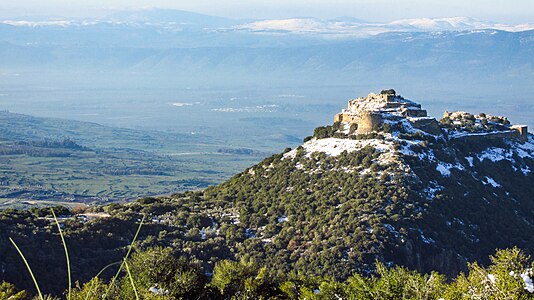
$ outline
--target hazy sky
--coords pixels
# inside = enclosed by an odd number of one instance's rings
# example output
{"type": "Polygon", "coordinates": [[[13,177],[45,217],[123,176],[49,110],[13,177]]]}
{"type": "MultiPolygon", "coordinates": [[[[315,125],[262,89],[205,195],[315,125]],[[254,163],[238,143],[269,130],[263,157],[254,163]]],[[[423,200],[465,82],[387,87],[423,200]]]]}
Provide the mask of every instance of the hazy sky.
{"type": "Polygon", "coordinates": [[[214,15],[236,18],[282,18],[298,16],[306,16],[324,18],[347,16],[361,18],[373,21],[388,21],[406,18],[433,17],[467,16],[485,20],[490,20],[511,23],[522,23],[527,22],[534,23],[534,0],[385,0],[153,0],[149,1],[143,0],[0,0],[0,17],[12,17],[26,15],[39,15],[54,14],[58,16],[86,16],[90,14],[102,14],[104,10],[152,7],[169,8],[199,12],[214,15]]]}

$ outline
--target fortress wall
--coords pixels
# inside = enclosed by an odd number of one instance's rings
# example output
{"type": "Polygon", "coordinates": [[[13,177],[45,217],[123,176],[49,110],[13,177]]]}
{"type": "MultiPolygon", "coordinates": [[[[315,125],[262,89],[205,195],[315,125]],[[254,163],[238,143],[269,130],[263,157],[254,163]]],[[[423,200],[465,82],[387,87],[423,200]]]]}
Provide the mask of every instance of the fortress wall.
{"type": "Polygon", "coordinates": [[[482,142],[490,140],[516,139],[520,139],[520,135],[518,131],[514,130],[509,131],[501,132],[482,134],[473,134],[454,138],[453,140],[457,140],[473,142],[482,142]]]}
{"type": "Polygon", "coordinates": [[[414,117],[427,117],[427,111],[425,110],[420,110],[408,109],[407,112],[407,116],[414,117]]]}
{"type": "Polygon", "coordinates": [[[339,113],[341,114],[336,114],[334,118],[334,122],[351,123],[358,123],[359,118],[356,116],[345,113],[339,113]]]}
{"type": "Polygon", "coordinates": [[[412,123],[414,127],[424,131],[431,134],[437,135],[441,133],[441,129],[439,123],[436,119],[420,119],[422,120],[417,120],[412,122],[412,123]]]}

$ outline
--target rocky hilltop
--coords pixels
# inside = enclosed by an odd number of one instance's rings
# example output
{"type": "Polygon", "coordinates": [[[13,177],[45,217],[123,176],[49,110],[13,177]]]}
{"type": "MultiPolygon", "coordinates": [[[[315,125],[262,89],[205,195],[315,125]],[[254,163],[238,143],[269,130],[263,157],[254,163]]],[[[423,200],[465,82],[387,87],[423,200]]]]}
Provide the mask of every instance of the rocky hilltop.
{"type": "MultiPolygon", "coordinates": [[[[498,248],[518,247],[533,255],[534,235],[534,139],[525,126],[514,126],[504,117],[462,112],[446,113],[441,120],[429,117],[419,104],[402,97],[391,89],[380,93],[349,101],[348,107],[335,117],[332,125],[316,128],[301,146],[270,157],[236,175],[226,182],[199,192],[190,192],[167,197],[142,199],[133,203],[93,208],[110,215],[103,219],[90,220],[75,218],[65,223],[70,245],[84,265],[78,267],[93,276],[104,264],[119,260],[133,232],[141,214],[147,215],[147,220],[139,237],[141,247],[171,246],[176,254],[202,263],[208,273],[220,259],[241,259],[267,266],[267,270],[277,276],[300,272],[309,275],[328,275],[338,278],[346,278],[355,272],[368,274],[374,271],[376,260],[392,265],[402,265],[424,272],[434,270],[450,275],[466,270],[468,261],[484,262],[498,248]]],[[[39,242],[53,238],[42,224],[49,221],[34,218],[35,212],[6,214],[0,218],[1,232],[10,232],[16,240],[32,238],[36,245],[26,247],[28,253],[47,251],[49,259],[41,266],[43,270],[56,258],[61,259],[61,245],[39,242]],[[22,228],[16,218],[26,218],[22,228]]],[[[16,274],[16,269],[24,266],[9,263],[17,260],[17,255],[0,235],[0,264],[7,274],[16,274]]]]}
{"type": "Polygon", "coordinates": [[[341,173],[368,182],[376,181],[382,190],[392,186],[405,192],[400,197],[361,192],[362,186],[343,181],[335,185],[333,197],[341,208],[353,204],[377,205],[369,215],[360,209],[353,221],[370,235],[376,234],[369,227],[369,219],[378,218],[386,230],[381,233],[383,239],[376,246],[389,250],[378,252],[393,263],[400,263],[425,271],[436,269],[449,274],[465,269],[465,261],[482,258],[492,250],[517,245],[530,249],[529,242],[533,242],[534,204],[529,194],[534,192],[531,186],[534,182],[533,174],[534,142],[525,125],[511,125],[507,118],[483,114],[475,115],[465,112],[446,112],[441,120],[429,117],[421,105],[397,95],[394,90],[386,90],[379,93],[348,101],[348,108],[335,116],[333,125],[317,128],[302,146],[283,155],[282,160],[292,160],[295,168],[312,177],[322,174],[318,180],[322,181],[327,172],[341,173]],[[355,162],[349,158],[363,153],[369,154],[363,160],[355,162]]]}

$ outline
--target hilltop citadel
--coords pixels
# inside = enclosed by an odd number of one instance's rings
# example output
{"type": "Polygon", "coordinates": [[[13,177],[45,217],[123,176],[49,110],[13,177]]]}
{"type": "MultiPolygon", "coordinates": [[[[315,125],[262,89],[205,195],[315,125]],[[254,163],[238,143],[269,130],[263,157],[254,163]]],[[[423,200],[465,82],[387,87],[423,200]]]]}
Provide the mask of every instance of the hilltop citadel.
{"type": "Polygon", "coordinates": [[[511,125],[505,117],[497,117],[484,114],[474,115],[464,112],[445,113],[443,118],[439,123],[435,118],[427,116],[427,111],[421,108],[421,105],[398,95],[392,88],[377,94],[371,93],[367,97],[349,100],[347,108],[334,116],[334,122],[357,125],[356,134],[366,134],[375,131],[386,123],[395,123],[407,120],[414,127],[430,134],[437,135],[442,133],[442,128],[449,128],[452,134],[448,135],[450,139],[504,139],[516,139],[522,142],[528,141],[528,128],[524,125],[511,125]]]}

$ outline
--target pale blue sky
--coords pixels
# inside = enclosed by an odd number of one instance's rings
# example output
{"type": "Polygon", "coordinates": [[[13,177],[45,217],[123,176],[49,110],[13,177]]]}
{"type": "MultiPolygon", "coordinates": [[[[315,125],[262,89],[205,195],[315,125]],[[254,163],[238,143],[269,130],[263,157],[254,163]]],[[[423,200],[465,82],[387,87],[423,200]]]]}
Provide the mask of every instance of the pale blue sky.
{"type": "Polygon", "coordinates": [[[298,16],[306,16],[324,18],[347,16],[361,18],[373,21],[388,21],[406,18],[433,17],[467,16],[485,20],[490,20],[509,23],[515,23],[534,22],[534,0],[382,0],[154,0],[150,1],[142,0],[0,0],[0,17],[6,18],[10,16],[55,14],[61,16],[83,16],[89,14],[100,14],[103,10],[151,7],[169,8],[192,11],[233,18],[282,18],[298,16]]]}

